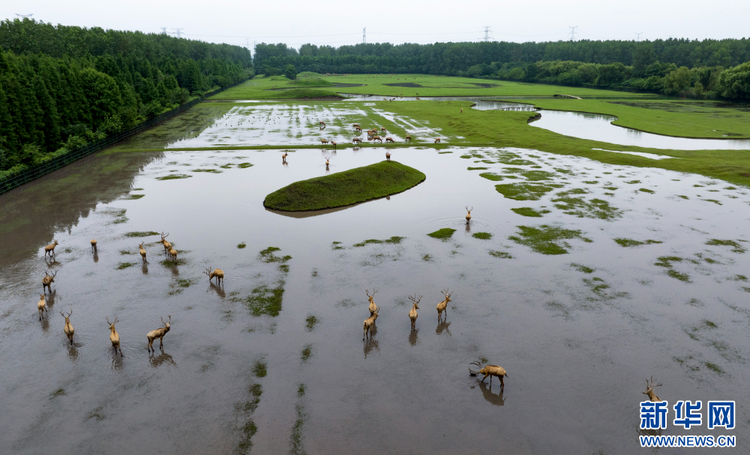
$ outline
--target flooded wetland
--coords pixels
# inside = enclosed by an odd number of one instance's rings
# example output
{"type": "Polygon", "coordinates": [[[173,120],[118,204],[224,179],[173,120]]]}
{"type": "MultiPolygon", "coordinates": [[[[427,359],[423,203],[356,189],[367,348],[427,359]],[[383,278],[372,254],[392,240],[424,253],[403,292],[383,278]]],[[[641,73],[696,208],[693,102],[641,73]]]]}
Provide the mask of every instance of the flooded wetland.
{"type": "Polygon", "coordinates": [[[364,100],[335,103],[208,103],[124,143],[0,196],[2,244],[0,287],[0,346],[3,390],[0,445],[15,453],[331,453],[461,453],[501,449],[513,454],[626,454],[638,451],[639,405],[650,375],[663,384],[656,392],[666,400],[737,400],[737,448],[726,453],[740,453],[750,437],[747,404],[750,350],[750,238],[744,228],[750,219],[748,188],[714,178],[646,166],[634,167],[516,147],[470,147],[427,120],[409,117],[364,100]],[[291,215],[264,209],[265,196],[291,183],[384,161],[386,151],[397,161],[425,173],[426,180],[408,191],[337,210],[291,215]],[[329,147],[319,139],[351,144],[352,123],[381,128],[401,146],[329,147]],[[468,374],[473,361],[501,365],[508,373],[503,390],[468,374]],[[50,312],[40,322],[35,305],[46,271],[57,273],[46,302],[50,312]],[[153,354],[148,353],[146,334],[171,316],[171,328],[153,354]],[[362,341],[362,322],[369,316],[367,290],[381,310],[369,339],[362,341]],[[113,353],[107,321],[116,318],[123,356],[113,353]],[[422,296],[415,330],[409,329],[413,295],[422,296]],[[73,344],[65,337],[62,313],[72,311],[73,344]],[[453,293],[443,321],[434,307],[444,299],[442,291],[453,293]],[[163,254],[162,232],[178,254],[175,262],[163,254]],[[205,270],[223,269],[226,283],[210,282],[205,270]],[[59,241],[53,259],[44,259],[44,245],[59,241]],[[143,242],[148,262],[142,262],[138,246],[143,242]],[[413,136],[414,146],[403,145],[406,135],[413,136]],[[473,208],[468,225],[464,207],[473,208]]]}

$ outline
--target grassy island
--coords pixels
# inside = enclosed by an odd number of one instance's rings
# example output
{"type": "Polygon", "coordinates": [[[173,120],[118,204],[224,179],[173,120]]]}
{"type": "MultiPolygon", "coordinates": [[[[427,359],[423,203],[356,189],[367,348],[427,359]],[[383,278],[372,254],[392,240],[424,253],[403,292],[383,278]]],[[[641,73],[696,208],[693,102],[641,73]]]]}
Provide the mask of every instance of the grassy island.
{"type": "Polygon", "coordinates": [[[264,206],[271,209],[286,211],[307,211],[341,207],[391,195],[404,191],[424,181],[426,177],[422,172],[394,161],[385,161],[375,164],[325,176],[297,182],[276,191],[266,196],[264,206]]]}

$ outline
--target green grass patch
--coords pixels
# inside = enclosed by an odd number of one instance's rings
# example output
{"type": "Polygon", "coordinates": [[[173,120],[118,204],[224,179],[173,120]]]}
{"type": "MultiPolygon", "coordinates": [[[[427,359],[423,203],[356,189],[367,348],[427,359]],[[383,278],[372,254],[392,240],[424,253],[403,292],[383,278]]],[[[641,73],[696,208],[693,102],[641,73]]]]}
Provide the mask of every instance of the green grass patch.
{"type": "Polygon", "coordinates": [[[267,315],[275,318],[281,310],[284,291],[284,282],[282,279],[277,286],[272,288],[264,284],[253,289],[250,296],[246,297],[246,305],[253,316],[257,316],[267,315]]]}
{"type": "Polygon", "coordinates": [[[246,243],[244,242],[240,243],[237,246],[238,249],[242,249],[246,248],[246,243]]]}
{"type": "Polygon", "coordinates": [[[264,201],[264,206],[273,209],[287,211],[299,211],[316,210],[346,206],[402,192],[424,181],[425,175],[419,171],[394,161],[384,161],[375,164],[325,176],[297,182],[274,192],[268,195],[264,201]]]}
{"type": "Polygon", "coordinates": [[[125,262],[120,262],[118,266],[115,268],[118,270],[122,270],[130,267],[136,265],[135,263],[125,262]]]}
{"type": "Polygon", "coordinates": [[[656,193],[652,190],[645,188],[640,188],[638,191],[651,194],[655,194],[656,193]]]}
{"type": "Polygon", "coordinates": [[[253,164],[247,162],[243,162],[238,165],[239,168],[243,169],[248,168],[253,166],[253,164]]]}
{"type": "Polygon", "coordinates": [[[121,250],[119,251],[120,255],[131,255],[136,253],[126,250],[121,250]]]}
{"type": "Polygon", "coordinates": [[[544,210],[538,211],[532,208],[528,207],[523,207],[521,208],[512,208],[511,210],[517,214],[528,217],[541,217],[545,214],[551,212],[548,210],[544,210]]]}
{"type": "Polygon", "coordinates": [[[319,322],[319,320],[316,316],[312,315],[308,315],[306,319],[306,327],[308,331],[312,331],[317,323],[319,322]]]}
{"type": "Polygon", "coordinates": [[[281,257],[274,254],[276,252],[282,250],[277,247],[269,247],[259,252],[258,259],[266,263],[279,262],[283,263],[293,258],[288,255],[281,257]]]}
{"type": "Polygon", "coordinates": [[[667,268],[671,268],[672,266],[672,262],[682,262],[684,258],[673,256],[662,256],[658,258],[657,257],[657,261],[654,265],[667,268]]]}
{"type": "Polygon", "coordinates": [[[704,364],[708,369],[717,373],[722,374],[724,373],[724,371],[721,367],[716,364],[709,362],[704,362],[704,364]]]}
{"type": "Polygon", "coordinates": [[[165,180],[184,179],[191,178],[192,176],[184,174],[172,174],[165,176],[161,177],[157,177],[156,180],[165,180]]]}
{"type": "Polygon", "coordinates": [[[489,240],[492,238],[492,234],[491,233],[483,232],[477,232],[472,235],[472,237],[479,239],[485,240],[489,240]]]}
{"type": "Polygon", "coordinates": [[[494,188],[506,198],[521,201],[533,201],[538,200],[547,193],[561,187],[563,185],[551,184],[539,184],[520,182],[518,183],[504,184],[496,185],[494,188]]]}
{"type": "Polygon", "coordinates": [[[485,167],[469,167],[466,169],[470,171],[475,170],[486,170],[489,168],[485,167]]]}
{"type": "Polygon", "coordinates": [[[298,388],[298,392],[297,393],[298,397],[301,397],[305,395],[306,391],[306,385],[304,384],[300,384],[298,388]]]}
{"type": "Polygon", "coordinates": [[[707,241],[705,245],[714,246],[728,246],[732,247],[731,251],[737,253],[743,253],[747,250],[738,243],[732,240],[710,239],[712,240],[707,241]]]}
{"type": "Polygon", "coordinates": [[[446,241],[452,237],[456,230],[451,228],[443,228],[428,234],[427,235],[433,238],[441,240],[446,241]]]}
{"type": "Polygon", "coordinates": [[[210,173],[219,174],[223,172],[216,169],[195,169],[191,171],[193,172],[197,172],[210,173]]]}
{"type": "Polygon", "coordinates": [[[512,259],[513,257],[512,255],[506,252],[493,250],[491,250],[487,253],[490,255],[497,258],[508,259],[512,259]]]}
{"type": "Polygon", "coordinates": [[[123,235],[126,237],[134,238],[135,237],[145,237],[149,236],[160,235],[160,233],[153,231],[132,231],[134,232],[129,232],[123,235]]]}
{"type": "Polygon", "coordinates": [[[177,258],[177,260],[173,261],[172,259],[168,258],[161,261],[160,260],[160,264],[166,267],[173,267],[177,266],[186,265],[187,264],[187,260],[182,258],[177,258]]]}
{"type": "Polygon", "coordinates": [[[312,346],[311,344],[307,344],[303,349],[301,353],[301,360],[302,362],[306,362],[311,358],[312,354],[312,346]]]}
{"type": "Polygon", "coordinates": [[[546,171],[541,171],[535,170],[533,171],[527,171],[522,174],[527,180],[531,181],[535,181],[550,180],[554,178],[554,174],[546,171]]]}
{"type": "Polygon", "coordinates": [[[342,242],[337,241],[333,241],[331,246],[332,248],[332,250],[342,250],[345,248],[341,246],[342,242]]]}
{"type": "Polygon", "coordinates": [[[260,360],[256,361],[252,369],[253,375],[259,378],[265,377],[267,374],[267,365],[264,361],[260,360]]]}
{"type": "Polygon", "coordinates": [[[648,244],[660,244],[664,242],[660,241],[652,240],[638,241],[633,239],[625,238],[614,238],[613,240],[619,245],[623,247],[631,247],[643,245],[648,244]]]}
{"type": "Polygon", "coordinates": [[[555,203],[555,207],[567,214],[576,216],[580,218],[592,218],[606,220],[612,220],[621,216],[622,211],[614,207],[610,206],[608,202],[600,199],[592,199],[588,201],[581,197],[572,197],[570,195],[586,193],[587,191],[583,189],[573,189],[573,190],[561,192],[556,194],[556,198],[551,200],[555,203]]]}
{"type": "Polygon", "coordinates": [[[382,240],[374,239],[369,239],[351,246],[355,247],[363,247],[369,244],[400,244],[405,237],[393,236],[389,239],[382,240]]]}
{"type": "Polygon", "coordinates": [[[682,273],[670,268],[667,272],[668,276],[672,277],[684,282],[691,282],[690,279],[689,275],[682,273]]]}
{"type": "MultiPolygon", "coordinates": [[[[488,172],[479,174],[481,178],[482,177],[489,180],[494,181],[501,181],[506,177],[495,173],[488,172]]],[[[469,168],[470,170],[473,168],[469,168]]],[[[476,168],[474,169],[478,169],[480,168],[476,168]]]]}
{"type": "Polygon", "coordinates": [[[50,398],[53,398],[66,395],[66,393],[64,389],[60,388],[52,393],[50,398]]]}
{"type": "Polygon", "coordinates": [[[588,242],[593,242],[589,238],[583,237],[580,230],[573,230],[565,229],[559,226],[551,225],[542,225],[537,227],[523,226],[518,226],[519,234],[508,238],[517,243],[528,246],[534,251],[543,254],[549,255],[566,254],[570,245],[564,240],[579,239],[588,242]]]}
{"type": "Polygon", "coordinates": [[[122,199],[127,200],[137,200],[142,198],[146,195],[142,194],[130,194],[122,199]]]}
{"type": "Polygon", "coordinates": [[[574,263],[569,264],[577,270],[577,271],[589,274],[593,273],[596,270],[592,268],[587,266],[575,263],[574,263]]]}

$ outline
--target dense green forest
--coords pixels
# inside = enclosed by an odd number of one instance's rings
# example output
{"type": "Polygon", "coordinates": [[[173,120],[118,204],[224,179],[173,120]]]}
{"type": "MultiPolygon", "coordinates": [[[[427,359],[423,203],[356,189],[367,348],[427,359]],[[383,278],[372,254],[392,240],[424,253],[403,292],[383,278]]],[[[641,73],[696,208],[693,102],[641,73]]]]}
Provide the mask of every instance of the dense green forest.
{"type": "Polygon", "coordinates": [[[17,171],[79,147],[89,142],[132,127],[145,120],[181,105],[191,98],[215,88],[225,87],[246,79],[253,74],[250,51],[242,47],[179,39],[165,35],[46,24],[28,19],[0,22],[0,171],[8,170],[17,171]]]}
{"type": "Polygon", "coordinates": [[[643,91],[700,98],[750,99],[750,39],[704,40],[671,39],[650,41],[566,41],[539,43],[515,43],[501,42],[414,44],[392,45],[387,43],[334,47],[305,44],[298,51],[283,44],[260,44],[255,47],[254,65],[260,74],[282,74],[290,64],[298,71],[312,71],[320,73],[414,73],[480,77],[576,86],[586,86],[643,91]]]}

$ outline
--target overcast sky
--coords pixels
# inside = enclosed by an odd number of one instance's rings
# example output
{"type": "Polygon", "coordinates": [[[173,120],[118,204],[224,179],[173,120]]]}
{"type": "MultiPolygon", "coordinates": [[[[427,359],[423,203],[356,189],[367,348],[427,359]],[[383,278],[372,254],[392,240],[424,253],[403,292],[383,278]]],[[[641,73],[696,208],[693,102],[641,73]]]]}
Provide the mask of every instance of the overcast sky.
{"type": "Polygon", "coordinates": [[[296,48],[306,43],[336,46],[361,43],[365,26],[367,42],[416,43],[479,41],[484,39],[486,26],[491,40],[517,42],[566,40],[571,38],[571,26],[576,26],[574,39],[605,40],[634,40],[639,32],[641,40],[676,38],[703,39],[743,38],[750,35],[750,0],[635,0],[619,1],[597,0],[484,0],[447,0],[417,1],[401,0],[353,1],[249,0],[245,1],[223,0],[200,1],[192,0],[133,0],[125,1],[103,0],[6,0],[0,3],[0,19],[13,19],[18,14],[33,14],[33,18],[47,23],[121,30],[137,30],[148,33],[160,33],[165,26],[171,34],[179,27],[183,37],[212,42],[221,42],[252,47],[254,42],[283,43],[296,48]]]}

